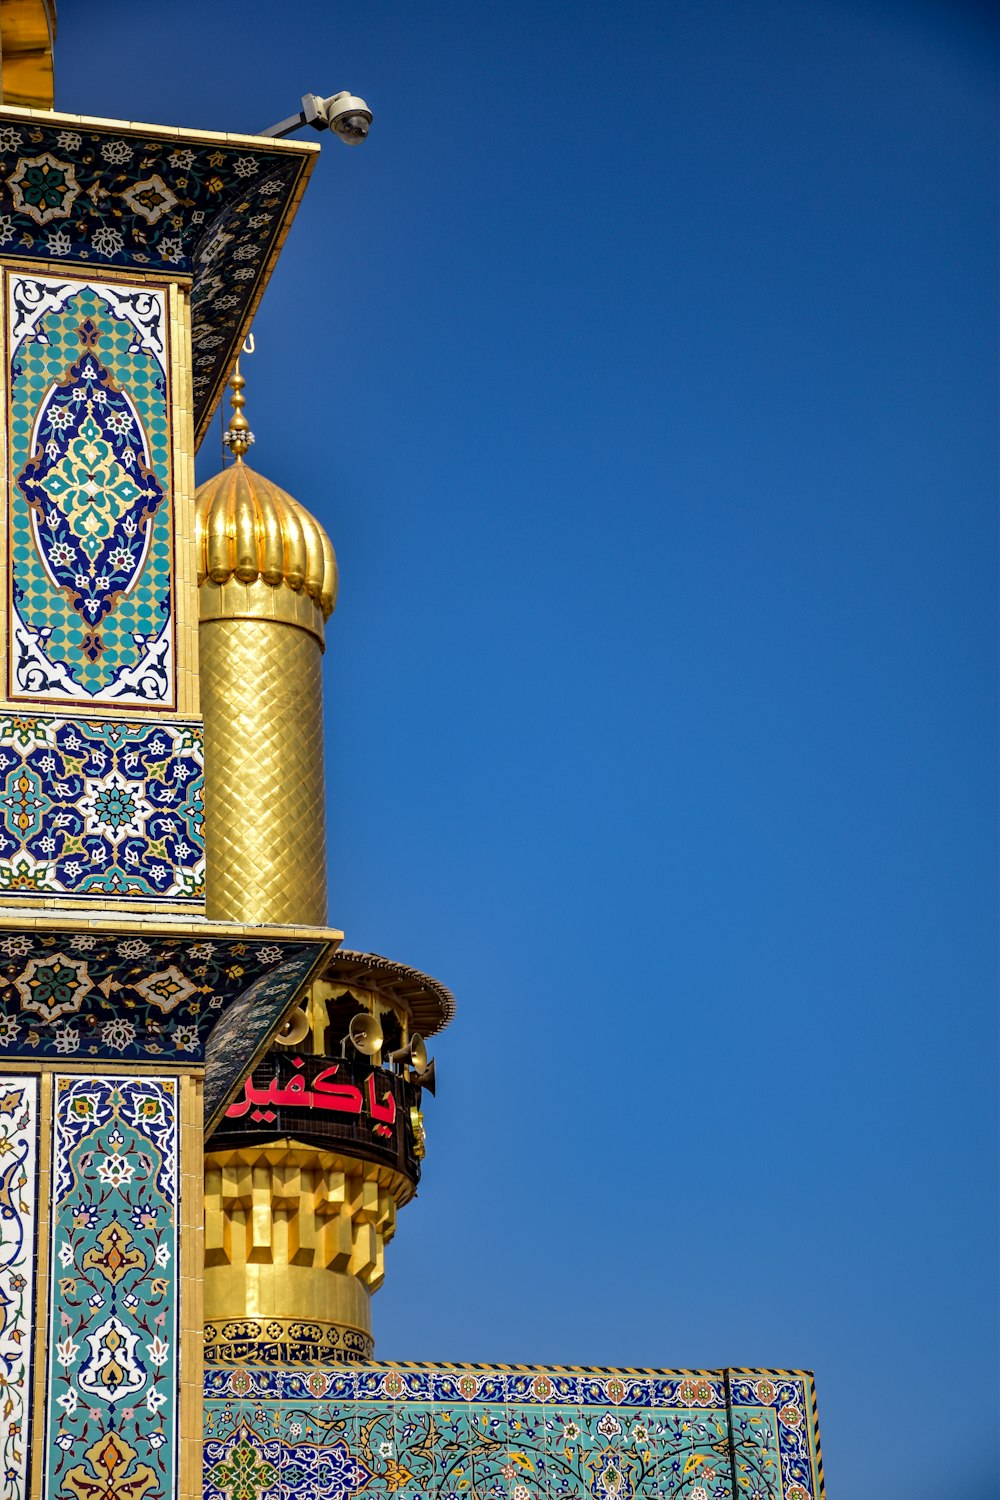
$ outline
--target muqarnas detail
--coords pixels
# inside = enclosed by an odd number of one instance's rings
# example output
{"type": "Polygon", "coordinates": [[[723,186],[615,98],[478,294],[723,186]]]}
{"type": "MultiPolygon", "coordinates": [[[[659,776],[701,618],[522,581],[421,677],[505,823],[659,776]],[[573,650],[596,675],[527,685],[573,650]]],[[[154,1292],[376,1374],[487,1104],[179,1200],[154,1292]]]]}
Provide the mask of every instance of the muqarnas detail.
{"type": "Polygon", "coordinates": [[[203,733],[199,724],[173,721],[168,725],[0,714],[0,894],[18,896],[52,896],[78,900],[120,898],[202,905],[204,898],[203,774],[203,733]]]}

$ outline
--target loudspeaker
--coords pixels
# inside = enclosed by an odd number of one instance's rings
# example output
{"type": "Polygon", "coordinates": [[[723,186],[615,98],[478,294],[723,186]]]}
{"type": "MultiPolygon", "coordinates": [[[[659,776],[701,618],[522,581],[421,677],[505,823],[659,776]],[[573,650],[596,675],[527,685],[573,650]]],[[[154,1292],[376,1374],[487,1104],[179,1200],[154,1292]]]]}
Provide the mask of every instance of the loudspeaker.
{"type": "Polygon", "coordinates": [[[306,1037],[310,1029],[307,1015],[303,1009],[298,1008],[288,1017],[275,1038],[276,1043],[284,1047],[295,1047],[306,1037]]]}
{"type": "Polygon", "coordinates": [[[370,1014],[362,1012],[356,1015],[351,1021],[348,1032],[348,1038],[356,1049],[365,1055],[372,1056],[380,1051],[384,1040],[381,1026],[377,1018],[370,1014]]]}
{"type": "Polygon", "coordinates": [[[426,1047],[419,1033],[413,1033],[408,1046],[395,1050],[389,1054],[390,1060],[395,1063],[409,1063],[418,1073],[426,1069],[428,1061],[426,1047]]]}
{"type": "Polygon", "coordinates": [[[428,1092],[432,1095],[436,1095],[436,1063],[432,1060],[426,1070],[413,1075],[410,1081],[428,1092]]]}

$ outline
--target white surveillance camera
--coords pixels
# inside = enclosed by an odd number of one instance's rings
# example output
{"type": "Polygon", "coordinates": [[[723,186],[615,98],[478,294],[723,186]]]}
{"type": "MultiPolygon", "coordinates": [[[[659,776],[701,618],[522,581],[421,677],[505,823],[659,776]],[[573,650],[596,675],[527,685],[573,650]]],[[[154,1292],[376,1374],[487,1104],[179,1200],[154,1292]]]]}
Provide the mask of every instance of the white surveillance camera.
{"type": "Polygon", "coordinates": [[[341,92],[324,101],[325,110],[328,128],[335,133],[348,145],[358,145],[366,139],[372,119],[372,113],[363,99],[345,92],[341,92]]]}
{"type": "Polygon", "coordinates": [[[366,140],[373,116],[371,111],[364,100],[344,90],[326,98],[311,93],[302,97],[300,112],[260,132],[264,136],[283,138],[307,124],[320,131],[329,129],[348,145],[357,145],[366,140]]]}
{"type": "Polygon", "coordinates": [[[348,145],[358,145],[366,139],[373,116],[371,111],[364,100],[345,91],[341,91],[327,98],[311,95],[302,96],[302,120],[319,130],[329,129],[348,145]]]}

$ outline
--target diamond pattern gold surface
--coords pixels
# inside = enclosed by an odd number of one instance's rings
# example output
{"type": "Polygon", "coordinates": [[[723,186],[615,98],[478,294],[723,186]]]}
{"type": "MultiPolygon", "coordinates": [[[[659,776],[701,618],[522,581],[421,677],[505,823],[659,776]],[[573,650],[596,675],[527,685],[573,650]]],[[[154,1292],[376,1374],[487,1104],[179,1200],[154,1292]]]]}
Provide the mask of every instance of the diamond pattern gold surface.
{"type": "Polygon", "coordinates": [[[201,695],[205,721],[207,912],[209,918],[319,926],[326,922],[326,900],[321,653],[316,637],[298,628],[269,620],[204,620],[200,634],[201,695]]]}

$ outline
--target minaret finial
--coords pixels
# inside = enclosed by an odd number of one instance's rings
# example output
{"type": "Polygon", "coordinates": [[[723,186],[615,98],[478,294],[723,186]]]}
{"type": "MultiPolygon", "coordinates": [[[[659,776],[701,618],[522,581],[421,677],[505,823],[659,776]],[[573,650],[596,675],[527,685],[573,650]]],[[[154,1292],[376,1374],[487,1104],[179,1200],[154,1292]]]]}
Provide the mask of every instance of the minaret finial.
{"type": "Polygon", "coordinates": [[[245,398],[242,393],[246,383],[237,363],[229,383],[232,394],[229,401],[234,411],[222,440],[237,462],[242,462],[243,457],[255,439],[244,414],[245,398]]]}
{"type": "MultiPolygon", "coordinates": [[[[245,402],[242,392],[246,383],[241,373],[238,357],[229,385],[232,391],[230,402],[233,410],[223,442],[237,462],[241,462],[250,445],[254,443],[255,438],[243,413],[245,402]]],[[[252,355],[255,351],[255,340],[252,330],[246,336],[241,347],[241,354],[252,355]]]]}

